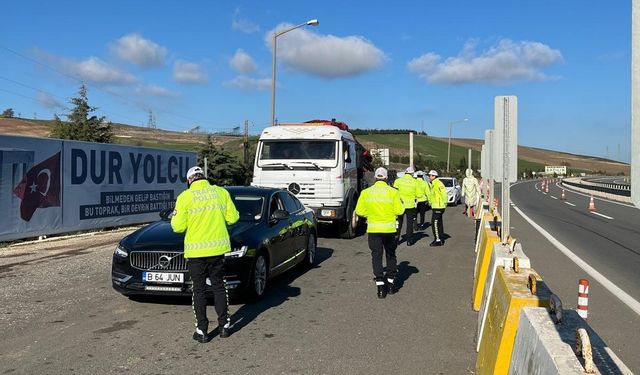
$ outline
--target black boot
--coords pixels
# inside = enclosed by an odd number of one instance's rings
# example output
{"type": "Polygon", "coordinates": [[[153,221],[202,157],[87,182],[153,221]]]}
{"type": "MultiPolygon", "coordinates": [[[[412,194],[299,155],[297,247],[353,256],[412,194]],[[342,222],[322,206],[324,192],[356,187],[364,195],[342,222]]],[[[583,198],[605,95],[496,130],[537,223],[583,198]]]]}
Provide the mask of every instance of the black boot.
{"type": "Polygon", "coordinates": [[[397,288],[395,285],[394,279],[387,279],[387,284],[388,294],[392,295],[396,293],[397,292],[397,288]]]}
{"type": "Polygon", "coordinates": [[[384,282],[385,281],[378,281],[376,282],[377,286],[377,295],[379,299],[383,299],[386,297],[387,293],[387,288],[384,282]],[[380,283],[382,284],[377,284],[380,283]]]}
{"type": "Polygon", "coordinates": [[[200,343],[206,343],[209,341],[209,337],[206,331],[198,330],[195,331],[192,338],[200,343]]]}
{"type": "Polygon", "coordinates": [[[227,325],[229,325],[228,323],[223,326],[219,326],[218,329],[218,333],[220,338],[226,338],[230,336],[230,327],[227,325]]]}

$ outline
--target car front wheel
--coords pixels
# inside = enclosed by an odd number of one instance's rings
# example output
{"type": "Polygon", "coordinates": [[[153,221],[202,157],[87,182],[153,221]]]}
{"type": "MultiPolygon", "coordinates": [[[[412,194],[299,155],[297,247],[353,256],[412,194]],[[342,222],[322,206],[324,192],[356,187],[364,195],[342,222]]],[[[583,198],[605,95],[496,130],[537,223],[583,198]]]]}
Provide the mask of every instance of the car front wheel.
{"type": "Polygon", "coordinates": [[[260,252],[256,257],[253,267],[248,293],[250,298],[253,300],[258,300],[263,296],[266,289],[268,276],[268,260],[264,253],[265,252],[260,252]]]}
{"type": "Polygon", "coordinates": [[[317,250],[316,245],[316,241],[315,234],[311,232],[308,237],[305,257],[304,264],[308,267],[313,267],[316,261],[316,255],[317,250]]]}

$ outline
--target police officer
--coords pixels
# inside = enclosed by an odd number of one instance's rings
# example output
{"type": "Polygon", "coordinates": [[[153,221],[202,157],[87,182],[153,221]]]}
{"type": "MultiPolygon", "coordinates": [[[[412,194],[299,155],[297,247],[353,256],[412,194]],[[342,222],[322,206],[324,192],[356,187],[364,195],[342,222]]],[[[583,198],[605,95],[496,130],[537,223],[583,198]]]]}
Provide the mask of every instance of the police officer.
{"type": "Polygon", "coordinates": [[[441,246],[445,243],[442,237],[444,233],[443,223],[443,219],[442,217],[448,201],[446,189],[443,183],[437,178],[438,174],[436,170],[432,170],[427,174],[429,175],[430,183],[429,201],[432,209],[432,219],[431,224],[433,232],[434,238],[433,242],[430,243],[430,246],[441,246]]]}
{"type": "Polygon", "coordinates": [[[213,291],[215,308],[218,318],[218,335],[223,338],[229,336],[230,322],[228,311],[228,297],[223,278],[224,274],[224,254],[231,250],[230,241],[227,226],[236,223],[239,219],[239,214],[227,190],[209,183],[205,178],[202,168],[195,166],[188,170],[186,176],[189,188],[180,194],[177,198],[174,214],[171,220],[171,225],[174,232],[181,233],[186,232],[184,239],[184,255],[193,285],[192,303],[196,321],[196,330],[193,335],[193,339],[201,343],[209,342],[205,292],[206,286],[210,281],[213,291]]]}
{"type": "MultiPolygon", "coordinates": [[[[406,168],[405,173],[402,177],[395,180],[393,186],[394,188],[398,189],[401,199],[405,209],[405,215],[407,219],[406,228],[406,236],[407,245],[411,247],[414,243],[413,238],[413,233],[416,210],[416,200],[419,194],[419,187],[413,176],[414,168],[410,166],[406,168]]],[[[399,216],[398,218],[397,241],[400,242],[400,235],[402,228],[403,220],[403,216],[399,216]]]]}
{"type": "Polygon", "coordinates": [[[395,278],[397,271],[396,250],[397,246],[396,235],[396,217],[403,214],[404,208],[397,190],[387,185],[386,181],[388,176],[387,169],[380,167],[375,172],[376,181],[374,185],[362,191],[357,202],[355,210],[356,214],[367,219],[368,244],[371,251],[373,272],[377,288],[378,298],[385,298],[387,293],[392,294],[396,293],[395,278]],[[383,248],[385,253],[387,266],[386,283],[382,262],[383,248]]]}
{"type": "Polygon", "coordinates": [[[417,226],[419,229],[423,229],[425,224],[425,216],[427,208],[428,200],[427,194],[429,185],[423,178],[424,172],[420,170],[416,172],[416,182],[418,186],[418,190],[416,214],[416,222],[418,222],[417,226]]]}

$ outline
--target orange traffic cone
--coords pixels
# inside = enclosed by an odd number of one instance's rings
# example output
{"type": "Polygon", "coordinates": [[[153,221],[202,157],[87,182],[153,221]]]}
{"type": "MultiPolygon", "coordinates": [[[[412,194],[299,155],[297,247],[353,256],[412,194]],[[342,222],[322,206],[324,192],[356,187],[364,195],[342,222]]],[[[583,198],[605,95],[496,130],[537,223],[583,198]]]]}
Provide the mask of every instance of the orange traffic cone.
{"type": "Polygon", "coordinates": [[[565,190],[563,189],[562,188],[561,199],[564,200],[566,199],[565,194],[565,190]]]}
{"type": "Polygon", "coordinates": [[[595,206],[593,195],[591,195],[589,204],[588,209],[593,211],[594,210],[596,209],[595,206]]]}

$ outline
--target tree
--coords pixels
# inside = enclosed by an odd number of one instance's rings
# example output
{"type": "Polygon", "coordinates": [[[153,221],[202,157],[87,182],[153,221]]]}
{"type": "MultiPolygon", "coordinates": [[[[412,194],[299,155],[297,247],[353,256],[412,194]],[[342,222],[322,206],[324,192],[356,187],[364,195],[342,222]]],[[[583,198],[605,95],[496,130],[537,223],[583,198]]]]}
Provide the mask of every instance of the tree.
{"type": "Polygon", "coordinates": [[[14,110],[11,108],[7,108],[2,112],[1,117],[6,118],[13,118],[14,116],[14,110]]]}
{"type": "Polygon", "coordinates": [[[88,102],[86,85],[82,84],[77,97],[70,99],[73,106],[72,112],[66,115],[68,121],[64,122],[56,115],[54,115],[54,127],[50,136],[55,138],[96,142],[103,143],[111,143],[113,133],[111,122],[107,123],[104,122],[104,117],[90,116],[91,113],[96,111],[97,108],[89,106],[88,102]]]}
{"type": "Polygon", "coordinates": [[[198,159],[198,164],[203,166],[205,156],[207,159],[207,179],[218,185],[222,186],[227,185],[245,185],[247,171],[241,162],[214,144],[211,136],[208,135],[206,144],[199,150],[198,159]]]}

